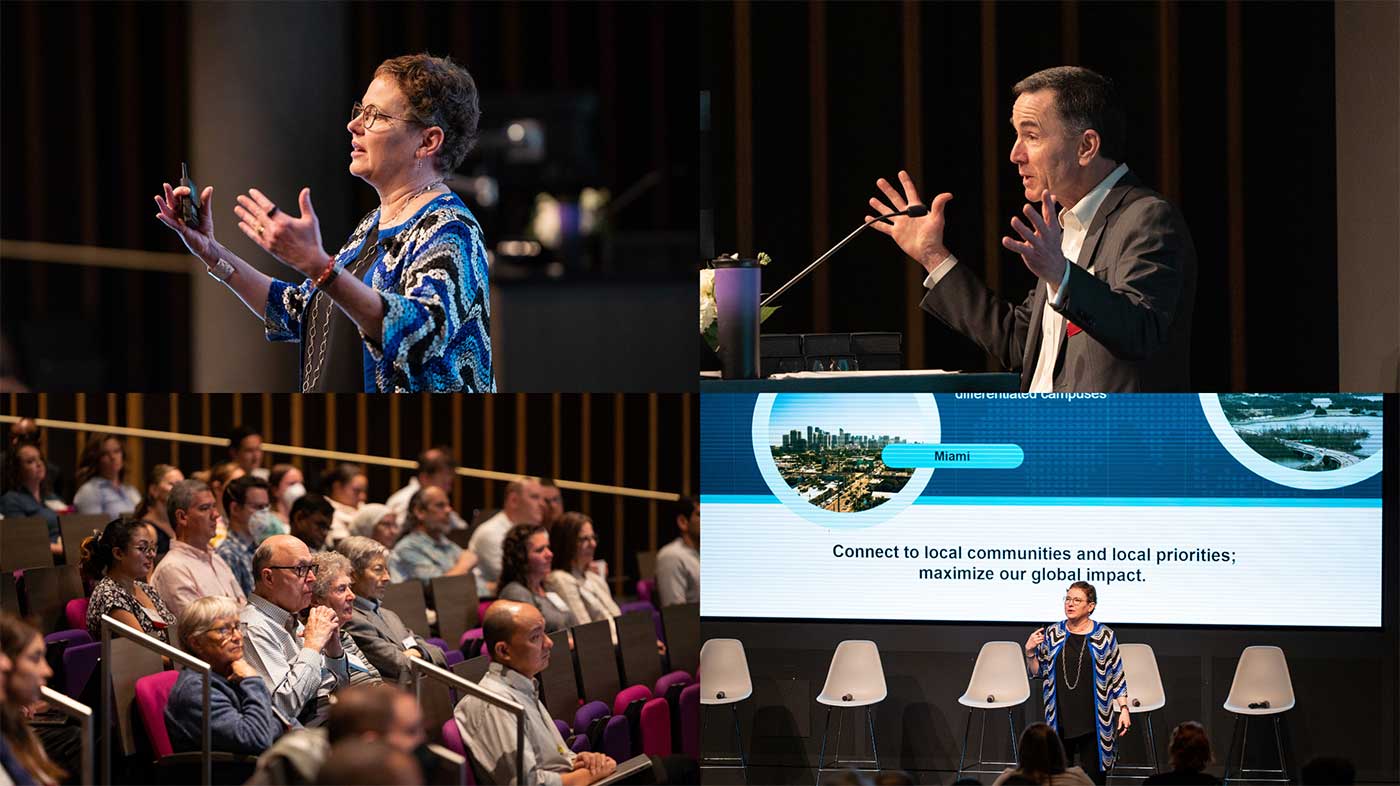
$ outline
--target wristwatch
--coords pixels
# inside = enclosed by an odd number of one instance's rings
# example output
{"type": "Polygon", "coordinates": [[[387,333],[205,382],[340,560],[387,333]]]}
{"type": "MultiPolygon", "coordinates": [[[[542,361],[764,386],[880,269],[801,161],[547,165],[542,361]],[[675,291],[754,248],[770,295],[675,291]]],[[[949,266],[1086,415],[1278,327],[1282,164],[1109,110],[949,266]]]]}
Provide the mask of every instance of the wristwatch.
{"type": "Polygon", "coordinates": [[[234,267],[226,260],[220,258],[216,264],[207,270],[208,275],[221,283],[225,283],[231,278],[235,271],[234,267]]]}

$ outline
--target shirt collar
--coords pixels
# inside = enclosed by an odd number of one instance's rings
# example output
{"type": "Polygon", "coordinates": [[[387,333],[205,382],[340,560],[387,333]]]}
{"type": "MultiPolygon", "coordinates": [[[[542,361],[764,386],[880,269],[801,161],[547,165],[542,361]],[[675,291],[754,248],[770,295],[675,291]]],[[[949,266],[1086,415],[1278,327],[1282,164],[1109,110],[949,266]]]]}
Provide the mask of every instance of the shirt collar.
{"type": "Polygon", "coordinates": [[[509,668],[498,662],[493,662],[488,665],[488,672],[496,674],[512,689],[526,694],[532,697],[537,697],[538,687],[534,680],[513,669],[509,668]]]}
{"type": "Polygon", "coordinates": [[[170,543],[170,550],[175,551],[187,556],[196,558],[204,562],[211,563],[214,555],[212,550],[201,550],[186,542],[178,539],[172,539],[170,543]]]}
{"type": "Polygon", "coordinates": [[[357,595],[353,602],[354,606],[370,612],[378,613],[381,604],[380,601],[357,595]]]}
{"type": "Polygon", "coordinates": [[[293,626],[288,625],[289,621],[295,622],[295,618],[291,613],[265,598],[256,594],[248,596],[249,603],[265,615],[278,626],[290,630],[293,626]]]}
{"type": "Polygon", "coordinates": [[[1085,231],[1091,224],[1098,209],[1112,188],[1128,171],[1127,163],[1121,163],[1071,208],[1060,210],[1060,219],[1062,227],[1085,231]]]}

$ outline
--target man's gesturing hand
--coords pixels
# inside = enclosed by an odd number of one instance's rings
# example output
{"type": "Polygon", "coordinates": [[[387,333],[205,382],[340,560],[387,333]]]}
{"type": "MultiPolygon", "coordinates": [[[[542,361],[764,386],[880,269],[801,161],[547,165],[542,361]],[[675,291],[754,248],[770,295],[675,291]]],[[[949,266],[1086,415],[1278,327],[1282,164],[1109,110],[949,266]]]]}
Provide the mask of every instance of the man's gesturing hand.
{"type": "MultiPolygon", "coordinates": [[[[929,215],[919,218],[901,216],[874,223],[872,228],[891,237],[903,251],[930,272],[950,254],[943,243],[945,223],[943,208],[953,197],[952,193],[940,193],[929,206],[929,215]]],[[[877,179],[876,184],[888,200],[892,208],[878,198],[872,197],[868,203],[877,213],[865,216],[867,222],[876,216],[906,209],[910,203],[921,203],[915,184],[908,173],[901,169],[899,176],[904,192],[902,196],[885,178],[877,179]]]]}
{"type": "Polygon", "coordinates": [[[1024,240],[1020,241],[1004,236],[1001,243],[1007,249],[1020,254],[1027,267],[1039,278],[1044,280],[1057,289],[1064,275],[1067,262],[1061,249],[1062,230],[1054,211],[1055,198],[1046,188],[1042,193],[1041,211],[1037,211],[1030,203],[1025,206],[1022,211],[1033,226],[1029,227],[1016,216],[1011,219],[1011,226],[1024,240]]]}

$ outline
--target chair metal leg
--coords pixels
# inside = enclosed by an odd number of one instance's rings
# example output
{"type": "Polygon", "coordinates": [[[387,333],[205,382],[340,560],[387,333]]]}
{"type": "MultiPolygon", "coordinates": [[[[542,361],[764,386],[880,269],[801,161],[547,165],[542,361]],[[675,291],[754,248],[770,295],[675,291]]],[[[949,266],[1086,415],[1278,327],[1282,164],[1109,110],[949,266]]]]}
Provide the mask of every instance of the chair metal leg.
{"type": "Polygon", "coordinates": [[[833,769],[837,768],[841,762],[840,757],[840,742],[843,734],[844,718],[844,713],[837,715],[838,725],[838,730],[837,735],[833,749],[833,769]]]}
{"type": "Polygon", "coordinates": [[[987,715],[984,711],[981,715],[981,731],[979,737],[979,745],[977,763],[979,769],[985,761],[984,751],[986,724],[987,715]]]}
{"type": "Polygon", "coordinates": [[[867,719],[867,723],[871,741],[874,764],[877,772],[880,770],[876,740],[873,728],[873,714],[871,705],[867,705],[866,709],[867,719]]]}
{"type": "Polygon", "coordinates": [[[1274,734],[1279,756],[1279,768],[1281,776],[1288,781],[1288,771],[1281,740],[1280,725],[1280,716],[1276,714],[1273,717],[1274,734]]]}
{"type": "Polygon", "coordinates": [[[816,786],[820,786],[820,775],[822,771],[824,762],[824,752],[828,733],[832,707],[828,707],[828,709],[825,721],[822,741],[819,752],[818,764],[815,781],[816,786]]]}
{"type": "Polygon", "coordinates": [[[1155,734],[1153,730],[1152,719],[1152,712],[1147,712],[1145,718],[1147,726],[1147,742],[1151,755],[1151,760],[1154,772],[1160,772],[1160,763],[1157,750],[1155,744],[1155,734]]]}
{"type": "Polygon", "coordinates": [[[1007,709],[1011,746],[1011,760],[1018,760],[1017,749],[1017,741],[1014,723],[1014,716],[1011,710],[1007,709]]]}
{"type": "Polygon", "coordinates": [[[1238,735],[1241,717],[1236,715],[1233,722],[1231,739],[1226,758],[1226,769],[1224,775],[1223,782],[1224,786],[1228,786],[1231,769],[1233,761],[1233,753],[1236,739],[1238,735]]]}
{"type": "Polygon", "coordinates": [[[958,769],[954,779],[961,779],[963,772],[963,765],[965,761],[965,756],[967,748],[967,744],[970,731],[970,727],[973,711],[969,708],[965,725],[965,732],[960,755],[958,769]]]}
{"type": "Polygon", "coordinates": [[[733,712],[734,725],[736,736],[736,746],[741,764],[745,771],[745,777],[747,782],[747,762],[742,743],[742,738],[737,711],[737,703],[731,705],[733,712]]]}

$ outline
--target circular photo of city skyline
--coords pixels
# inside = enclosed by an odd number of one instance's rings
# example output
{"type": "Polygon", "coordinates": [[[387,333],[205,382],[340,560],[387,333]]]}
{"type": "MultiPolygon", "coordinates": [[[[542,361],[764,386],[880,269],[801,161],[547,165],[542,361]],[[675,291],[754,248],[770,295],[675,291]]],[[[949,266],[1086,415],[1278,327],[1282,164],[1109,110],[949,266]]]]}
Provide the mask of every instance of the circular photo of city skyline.
{"type": "Polygon", "coordinates": [[[1258,455],[1286,468],[1311,472],[1329,472],[1353,466],[1381,450],[1383,397],[1379,395],[1325,394],[1294,393],[1290,394],[1219,394],[1217,398],[1227,421],[1244,443],[1258,455]]]}
{"type": "Polygon", "coordinates": [[[882,452],[887,445],[936,441],[937,437],[912,394],[868,394],[856,396],[834,396],[827,394],[779,394],[775,399],[768,419],[768,441],[774,464],[785,483],[811,506],[837,513],[853,513],[873,509],[895,497],[910,481],[915,470],[890,468],[883,463],[882,452]]]}

